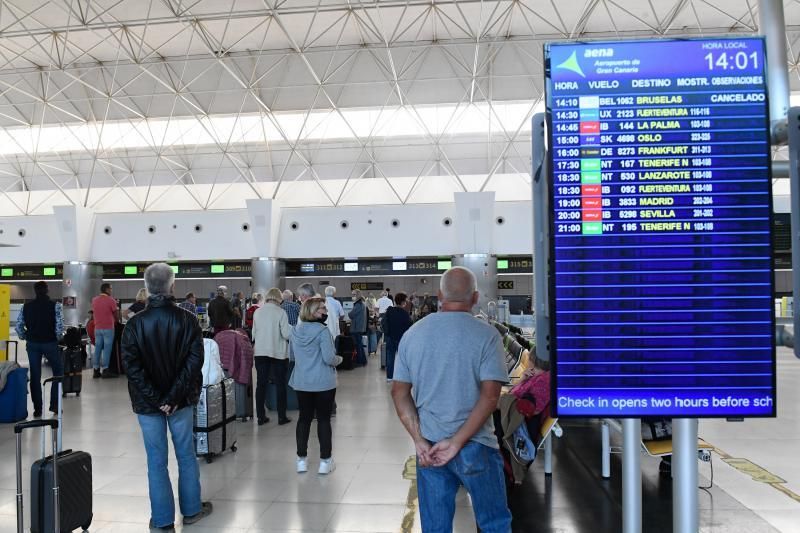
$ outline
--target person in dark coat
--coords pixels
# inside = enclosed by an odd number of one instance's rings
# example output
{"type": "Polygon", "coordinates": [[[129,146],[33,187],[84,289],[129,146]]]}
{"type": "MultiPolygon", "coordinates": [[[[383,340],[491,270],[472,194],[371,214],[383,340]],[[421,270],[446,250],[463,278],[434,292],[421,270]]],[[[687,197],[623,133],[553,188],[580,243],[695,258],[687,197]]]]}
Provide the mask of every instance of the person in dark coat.
{"type": "MultiPolygon", "coordinates": [[[[26,345],[31,373],[30,386],[31,397],[34,408],[34,418],[42,417],[43,404],[41,382],[42,359],[43,355],[52,367],[54,376],[63,376],[63,363],[58,345],[58,341],[64,334],[62,303],[51,300],[48,295],[48,284],[44,281],[40,281],[34,284],[35,299],[24,304],[17,317],[16,332],[19,338],[26,341],[26,345]]],[[[53,383],[51,387],[50,402],[50,412],[57,412],[57,384],[53,383]]]]}
{"type": "Polygon", "coordinates": [[[211,502],[201,502],[200,478],[193,435],[194,406],[198,401],[203,382],[202,373],[204,350],[202,334],[197,320],[176,305],[174,295],[174,274],[171,267],[163,262],[148,266],[145,272],[145,284],[150,295],[146,309],[132,317],[124,329],[121,346],[127,369],[129,395],[142,432],[147,459],[151,514],[150,529],[174,530],[175,502],[167,466],[168,461],[167,428],[171,434],[179,472],[179,500],[184,525],[193,524],[211,513],[213,509],[211,502]]]}
{"type": "Polygon", "coordinates": [[[356,361],[359,366],[364,366],[368,363],[362,340],[362,336],[366,335],[367,331],[368,317],[368,310],[360,290],[356,289],[352,291],[352,298],[354,302],[353,309],[348,313],[351,320],[350,335],[356,347],[357,356],[356,361]]]}
{"type": "Polygon", "coordinates": [[[226,298],[227,287],[223,286],[219,286],[217,290],[217,296],[208,304],[208,314],[210,325],[215,333],[222,330],[229,329],[234,322],[235,317],[233,307],[231,301],[226,298]]]}
{"type": "Polygon", "coordinates": [[[385,338],[386,360],[386,374],[388,383],[393,380],[395,357],[401,340],[406,331],[411,327],[413,323],[409,312],[410,302],[405,293],[400,292],[395,295],[395,304],[387,309],[382,324],[385,338]]]}

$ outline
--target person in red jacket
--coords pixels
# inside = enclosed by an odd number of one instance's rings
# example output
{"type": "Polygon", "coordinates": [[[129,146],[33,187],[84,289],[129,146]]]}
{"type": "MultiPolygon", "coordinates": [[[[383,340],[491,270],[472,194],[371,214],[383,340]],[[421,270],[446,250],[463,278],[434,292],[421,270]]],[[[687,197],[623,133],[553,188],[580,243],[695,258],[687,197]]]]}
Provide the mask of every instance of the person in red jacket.
{"type": "Polygon", "coordinates": [[[87,335],[89,336],[92,346],[94,346],[96,342],[95,333],[95,324],[93,312],[92,310],[89,310],[88,315],[88,320],[86,325],[87,335]]]}
{"type": "Polygon", "coordinates": [[[226,329],[215,334],[214,341],[218,344],[221,364],[227,376],[233,378],[235,383],[236,409],[236,418],[244,420],[252,416],[252,395],[251,384],[254,361],[254,348],[249,338],[244,330],[238,329],[226,329]],[[250,409],[246,408],[248,400],[251,405],[250,409]]]}
{"type": "Polygon", "coordinates": [[[253,293],[251,300],[251,305],[247,309],[245,315],[245,331],[252,331],[253,325],[254,315],[257,310],[263,305],[264,299],[263,295],[257,293],[253,293]]]}

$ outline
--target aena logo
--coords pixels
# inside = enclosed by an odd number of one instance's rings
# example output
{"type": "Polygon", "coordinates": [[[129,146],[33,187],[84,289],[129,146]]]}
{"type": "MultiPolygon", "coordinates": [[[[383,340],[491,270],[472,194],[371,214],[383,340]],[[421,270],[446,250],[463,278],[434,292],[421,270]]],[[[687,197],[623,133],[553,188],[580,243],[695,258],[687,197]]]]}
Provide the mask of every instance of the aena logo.
{"type": "Polygon", "coordinates": [[[576,51],[573,52],[565,61],[560,64],[556,66],[556,69],[563,69],[568,70],[574,72],[578,74],[582,77],[586,77],[583,72],[577,59],[576,51]]]}

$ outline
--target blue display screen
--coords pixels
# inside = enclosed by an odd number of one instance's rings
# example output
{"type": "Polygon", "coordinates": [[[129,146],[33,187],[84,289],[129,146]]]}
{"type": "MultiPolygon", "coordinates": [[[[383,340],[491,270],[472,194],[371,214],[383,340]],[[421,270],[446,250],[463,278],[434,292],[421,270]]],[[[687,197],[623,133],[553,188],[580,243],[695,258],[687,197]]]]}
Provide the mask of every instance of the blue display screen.
{"type": "Polygon", "coordinates": [[[554,381],[554,409],[558,416],[606,417],[742,417],[775,415],[775,363],[771,217],[770,147],[764,42],[759,38],[551,44],[545,47],[547,115],[549,154],[551,347],[554,381]]]}

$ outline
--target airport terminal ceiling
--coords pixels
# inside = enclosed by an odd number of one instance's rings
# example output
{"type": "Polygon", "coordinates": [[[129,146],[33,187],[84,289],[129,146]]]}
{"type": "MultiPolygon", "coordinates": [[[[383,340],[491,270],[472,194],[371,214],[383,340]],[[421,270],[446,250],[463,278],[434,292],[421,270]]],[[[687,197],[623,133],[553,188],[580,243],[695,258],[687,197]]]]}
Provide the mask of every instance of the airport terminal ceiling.
{"type": "MultiPolygon", "coordinates": [[[[456,191],[496,191],[497,200],[518,200],[530,197],[530,116],[543,107],[542,44],[555,40],[758,34],[758,3],[754,0],[579,0],[461,1],[163,0],[5,0],[0,3],[0,216],[51,214],[53,205],[81,205],[101,213],[244,208],[246,198],[274,198],[286,207],[450,202],[456,191]]],[[[797,62],[800,51],[800,1],[784,1],[791,87],[800,92],[797,62]]]]}

